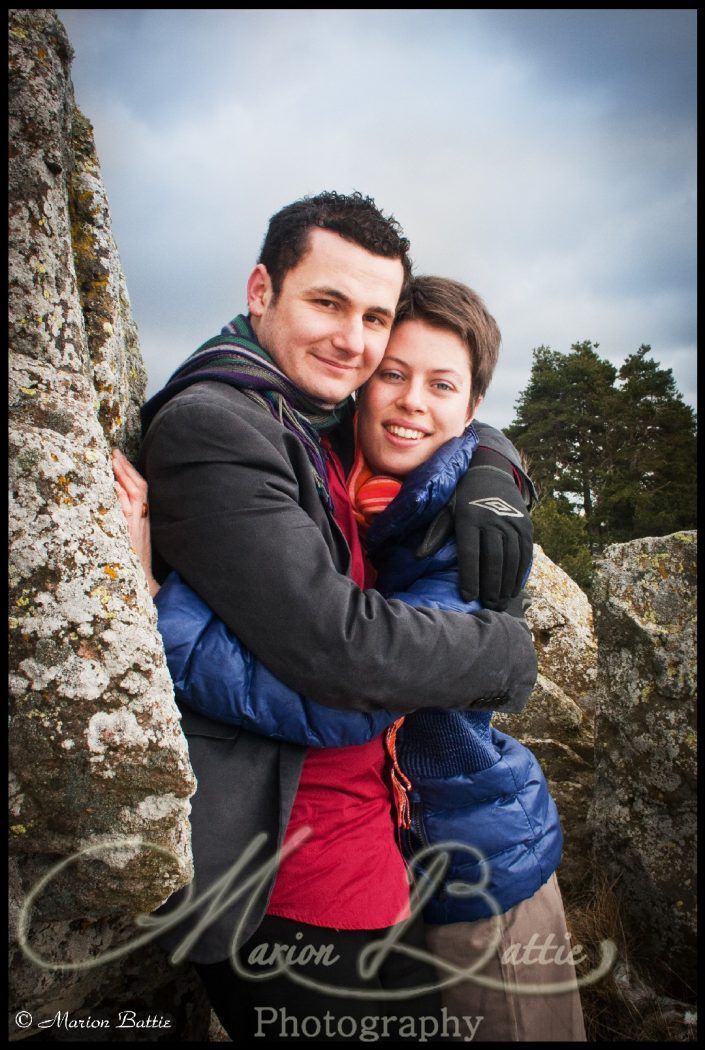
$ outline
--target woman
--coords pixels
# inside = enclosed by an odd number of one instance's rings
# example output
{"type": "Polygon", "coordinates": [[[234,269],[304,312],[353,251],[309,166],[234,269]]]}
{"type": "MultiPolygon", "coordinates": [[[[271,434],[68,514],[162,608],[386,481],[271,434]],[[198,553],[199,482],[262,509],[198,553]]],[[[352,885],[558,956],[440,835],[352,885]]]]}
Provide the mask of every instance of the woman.
{"type": "MultiPolygon", "coordinates": [[[[479,1040],[584,1040],[577,986],[557,995],[521,996],[517,984],[571,983],[571,968],[517,962],[517,939],[546,941],[551,934],[561,945],[568,935],[555,874],[562,842],[557,813],[538,763],[529,750],[490,726],[490,713],[424,710],[397,720],[389,713],[365,714],[330,710],[289,690],[252,657],[176,574],[170,575],[158,596],[159,622],[172,675],[183,702],[211,718],[235,723],[252,731],[311,747],[360,746],[385,729],[401,844],[409,861],[420,848],[449,840],[458,844],[443,882],[426,903],[427,938],[434,955],[463,971],[484,953],[492,956],[479,972],[496,986],[457,981],[444,989],[444,1003],[449,1014],[483,1016],[479,1040]],[[478,889],[473,893],[453,893],[459,882],[478,889]]],[[[345,484],[377,576],[376,586],[384,595],[420,606],[475,612],[480,604],[463,602],[458,591],[456,547],[452,536],[432,558],[416,556],[427,527],[450,498],[478,443],[471,424],[498,357],[499,330],[478,296],[459,282],[424,276],[413,280],[408,300],[401,308],[383,361],[361,394],[356,423],[356,459],[345,484]]],[[[123,457],[115,457],[119,496],[155,596],[159,589],[149,570],[148,542],[141,511],[147,489],[123,457]]],[[[274,914],[288,915],[295,906],[295,885],[279,899],[275,884],[274,914]]]]}

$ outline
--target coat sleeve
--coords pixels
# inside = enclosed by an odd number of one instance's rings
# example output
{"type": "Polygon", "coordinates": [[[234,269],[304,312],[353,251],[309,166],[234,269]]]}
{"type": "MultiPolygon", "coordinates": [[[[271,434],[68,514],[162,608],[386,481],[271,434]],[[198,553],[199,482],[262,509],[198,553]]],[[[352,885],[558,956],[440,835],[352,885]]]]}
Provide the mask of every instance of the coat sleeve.
{"type": "Polygon", "coordinates": [[[533,482],[524,469],[519,452],[510,440],[500,431],[488,424],[475,420],[473,426],[477,433],[479,440],[478,450],[473,458],[473,464],[477,465],[487,461],[485,457],[486,452],[497,453],[510,463],[521,480],[521,489],[530,510],[534,507],[538,500],[538,496],[533,482]]]}
{"type": "Polygon", "coordinates": [[[325,705],[346,710],[403,712],[423,707],[518,711],[524,707],[536,679],[536,658],[529,630],[507,614],[483,611],[474,616],[412,607],[399,601],[386,601],[376,590],[362,590],[336,567],[329,541],[332,529],[316,496],[312,472],[301,443],[264,409],[237,391],[207,391],[223,384],[195,384],[163,406],[147,432],[141,461],[149,484],[153,546],[165,563],[178,572],[258,659],[292,689],[325,705]]]}
{"type": "Polygon", "coordinates": [[[155,597],[159,629],[163,642],[169,669],[180,702],[208,718],[234,725],[271,738],[308,747],[341,747],[366,743],[384,731],[398,716],[383,710],[372,713],[332,710],[302,696],[285,685],[255,658],[177,573],[171,572],[155,597]]]}

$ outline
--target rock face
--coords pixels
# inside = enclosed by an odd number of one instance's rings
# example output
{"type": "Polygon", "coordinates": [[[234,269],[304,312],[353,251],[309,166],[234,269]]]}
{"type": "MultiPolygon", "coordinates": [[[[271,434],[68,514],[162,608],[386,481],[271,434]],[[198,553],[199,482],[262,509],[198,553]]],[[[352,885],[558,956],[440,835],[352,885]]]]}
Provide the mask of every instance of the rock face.
{"type": "Polygon", "coordinates": [[[597,663],[597,651],[591,608],[586,596],[574,581],[545,555],[541,547],[535,544],[533,566],[528,588],[532,601],[527,613],[538,655],[539,674],[536,686],[524,711],[517,715],[494,715],[492,724],[522,741],[539,759],[559,811],[564,835],[563,858],[558,872],[564,896],[583,892],[587,887],[592,838],[588,822],[588,810],[594,777],[593,756],[594,689],[597,663]]]}
{"type": "MultiPolygon", "coordinates": [[[[21,905],[37,879],[64,858],[84,854],[57,875],[38,898],[28,939],[37,954],[50,960],[91,957],[128,936],[126,917],[152,910],[192,877],[187,802],[195,787],[153,609],[114,494],[110,458],[112,444],[134,452],[145,380],[89,124],[75,108],[69,73],[71,51],[61,23],[49,8],[10,11],[10,413],[11,845],[13,856],[13,916],[22,920],[21,905]],[[163,852],[139,845],[138,838],[157,845],[163,852]]],[[[13,963],[19,1009],[75,1008],[84,996],[115,983],[115,971],[78,971],[69,977],[32,964],[15,948],[13,963]]]]}
{"type": "Polygon", "coordinates": [[[599,647],[596,720],[596,781],[592,815],[597,861],[617,880],[627,935],[651,958],[668,960],[668,968],[687,985],[693,981],[695,959],[696,607],[696,533],[686,532],[664,537],[642,539],[606,548],[594,589],[594,606],[599,647]]]}

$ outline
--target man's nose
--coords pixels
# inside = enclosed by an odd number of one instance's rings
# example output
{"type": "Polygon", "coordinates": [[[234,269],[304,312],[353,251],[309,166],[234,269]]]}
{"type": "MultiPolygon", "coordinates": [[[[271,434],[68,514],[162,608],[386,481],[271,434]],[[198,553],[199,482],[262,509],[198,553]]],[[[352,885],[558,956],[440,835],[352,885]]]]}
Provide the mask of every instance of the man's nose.
{"type": "Polygon", "coordinates": [[[364,324],[362,316],[348,315],[340,319],[340,323],[333,338],[333,345],[338,349],[343,350],[352,355],[359,355],[365,352],[365,335],[364,324]]]}

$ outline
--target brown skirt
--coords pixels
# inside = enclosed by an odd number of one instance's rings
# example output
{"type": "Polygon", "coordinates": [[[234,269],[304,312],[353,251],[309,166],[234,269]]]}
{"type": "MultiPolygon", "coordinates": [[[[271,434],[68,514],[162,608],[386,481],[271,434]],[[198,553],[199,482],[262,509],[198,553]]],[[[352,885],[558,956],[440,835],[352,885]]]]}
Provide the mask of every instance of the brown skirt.
{"type": "MultiPolygon", "coordinates": [[[[445,1029],[451,1037],[462,1040],[467,1031],[463,1017],[481,1018],[473,1041],[586,1041],[582,1010],[561,895],[555,873],[532,897],[519,903],[497,918],[426,927],[427,942],[433,955],[465,970],[486,951],[500,926],[499,941],[488,960],[476,973],[480,977],[494,979],[501,987],[485,987],[469,978],[442,990],[443,1005],[450,1021],[445,1029]],[[556,992],[548,988],[527,994],[518,992],[522,985],[549,985],[558,983],[571,985],[568,990],[556,992]],[[451,1017],[459,1017],[459,1024],[453,1028],[451,1017]]],[[[449,973],[440,969],[441,978],[449,973]]]]}

